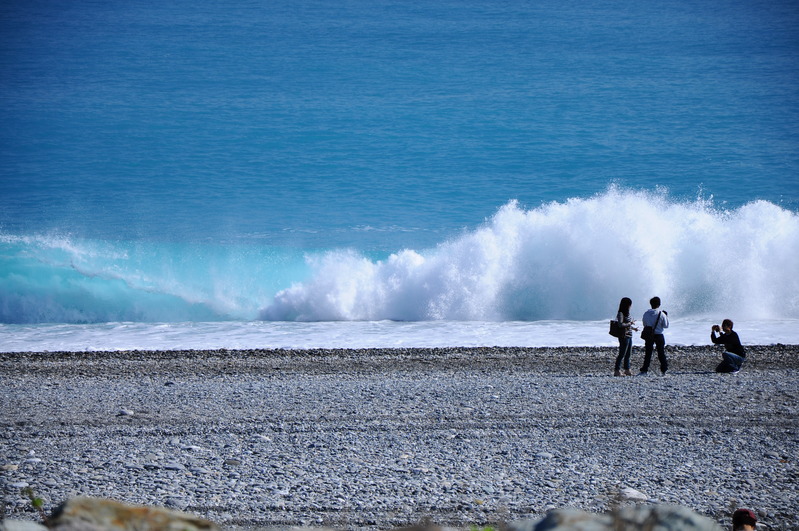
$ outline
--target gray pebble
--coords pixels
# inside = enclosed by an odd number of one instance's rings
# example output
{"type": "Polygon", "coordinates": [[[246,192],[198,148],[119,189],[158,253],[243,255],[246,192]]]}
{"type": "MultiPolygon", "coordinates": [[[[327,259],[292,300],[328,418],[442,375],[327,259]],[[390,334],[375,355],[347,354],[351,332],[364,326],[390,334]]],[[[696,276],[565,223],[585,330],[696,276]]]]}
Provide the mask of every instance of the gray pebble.
{"type": "MultiPolygon", "coordinates": [[[[723,521],[732,502],[753,508],[773,530],[795,527],[799,495],[794,483],[799,471],[793,456],[797,439],[795,391],[799,386],[799,356],[795,347],[786,347],[771,358],[760,352],[734,379],[700,371],[714,355],[709,349],[682,349],[674,354],[671,378],[621,379],[610,376],[614,349],[404,349],[373,351],[103,353],[51,354],[33,364],[28,356],[0,355],[0,376],[7,388],[0,420],[7,430],[0,442],[0,454],[9,466],[0,476],[5,488],[28,483],[53,506],[74,494],[84,494],[188,510],[223,524],[246,521],[267,527],[302,524],[386,529],[419,522],[427,515],[438,522],[468,526],[541,515],[550,507],[575,507],[600,513],[619,503],[679,503],[723,521]],[[129,410],[140,414],[107,417],[97,405],[117,402],[124,396],[129,410]],[[621,491],[627,486],[641,495],[625,499],[621,491]],[[729,403],[746,404],[731,413],[729,403]]],[[[7,509],[21,515],[30,504],[23,501],[7,509]]]]}

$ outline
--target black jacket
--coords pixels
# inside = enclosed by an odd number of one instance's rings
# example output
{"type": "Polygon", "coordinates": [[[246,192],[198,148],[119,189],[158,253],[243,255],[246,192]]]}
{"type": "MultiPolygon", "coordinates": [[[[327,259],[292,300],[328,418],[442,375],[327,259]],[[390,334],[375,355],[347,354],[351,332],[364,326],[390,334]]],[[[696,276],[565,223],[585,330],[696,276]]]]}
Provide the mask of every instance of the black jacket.
{"type": "Polygon", "coordinates": [[[740,356],[745,358],[746,356],[744,348],[741,343],[738,334],[734,331],[732,331],[728,334],[723,333],[717,337],[716,337],[715,333],[711,334],[711,339],[714,344],[723,344],[726,351],[740,356]]]}

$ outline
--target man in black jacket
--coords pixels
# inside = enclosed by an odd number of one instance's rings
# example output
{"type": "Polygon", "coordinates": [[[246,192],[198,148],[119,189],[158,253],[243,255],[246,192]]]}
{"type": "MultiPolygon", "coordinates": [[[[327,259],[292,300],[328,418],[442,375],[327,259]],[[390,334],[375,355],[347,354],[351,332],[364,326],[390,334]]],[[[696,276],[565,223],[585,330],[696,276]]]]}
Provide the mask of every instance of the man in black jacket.
{"type": "Polygon", "coordinates": [[[739,371],[746,358],[745,350],[740,341],[738,334],[733,331],[733,322],[729,319],[725,319],[720,328],[719,325],[712,325],[711,340],[714,344],[724,344],[725,350],[722,355],[723,361],[716,367],[716,372],[723,373],[734,373],[739,371]],[[718,337],[716,334],[723,331],[718,337]]]}

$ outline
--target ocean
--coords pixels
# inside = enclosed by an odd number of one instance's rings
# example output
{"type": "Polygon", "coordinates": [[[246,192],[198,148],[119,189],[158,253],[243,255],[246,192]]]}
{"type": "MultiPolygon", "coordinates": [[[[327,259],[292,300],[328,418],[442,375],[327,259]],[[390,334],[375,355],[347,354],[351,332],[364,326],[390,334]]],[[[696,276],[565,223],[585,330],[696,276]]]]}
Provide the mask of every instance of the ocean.
{"type": "Polygon", "coordinates": [[[0,4],[0,284],[0,351],[167,349],[614,345],[606,330],[622,296],[630,297],[639,320],[653,295],[660,296],[672,322],[666,338],[672,344],[706,344],[711,325],[730,317],[745,344],[799,343],[799,4],[792,0],[656,1],[387,1],[153,2],[63,2],[36,0],[0,4]]]}

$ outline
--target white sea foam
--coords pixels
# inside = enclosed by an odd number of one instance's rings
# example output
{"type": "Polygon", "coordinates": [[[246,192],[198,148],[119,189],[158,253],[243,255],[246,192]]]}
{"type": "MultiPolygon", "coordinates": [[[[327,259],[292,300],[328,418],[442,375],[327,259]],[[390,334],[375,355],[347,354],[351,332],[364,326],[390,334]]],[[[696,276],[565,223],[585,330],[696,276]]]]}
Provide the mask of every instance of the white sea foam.
{"type": "Polygon", "coordinates": [[[611,190],[596,197],[549,204],[526,211],[513,202],[501,208],[485,225],[428,251],[404,250],[380,261],[370,260],[353,251],[333,251],[308,258],[313,276],[276,294],[275,300],[261,312],[262,319],[313,321],[344,320],[470,320],[481,321],[590,320],[614,314],[620,297],[629,296],[642,313],[650,297],[658,294],[674,315],[724,314],[750,319],[799,318],[799,216],[762,200],[729,211],[715,210],[709,201],[672,202],[664,195],[611,190]]]}
{"type": "MultiPolygon", "coordinates": [[[[551,321],[517,322],[432,321],[400,322],[389,321],[301,322],[236,321],[193,323],[109,323],[85,325],[68,324],[38,325],[0,325],[0,351],[4,352],[213,349],[261,349],[453,347],[498,346],[502,347],[587,346],[617,346],[617,340],[609,335],[607,320],[597,321],[551,321]]],[[[745,344],[799,344],[799,320],[795,319],[739,321],[734,325],[745,344]]],[[[674,318],[665,334],[669,345],[709,345],[710,325],[719,323],[725,314],[703,318],[674,318]]],[[[633,342],[639,349],[643,342],[636,337],[633,342]]]]}

